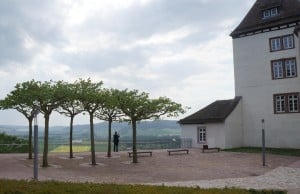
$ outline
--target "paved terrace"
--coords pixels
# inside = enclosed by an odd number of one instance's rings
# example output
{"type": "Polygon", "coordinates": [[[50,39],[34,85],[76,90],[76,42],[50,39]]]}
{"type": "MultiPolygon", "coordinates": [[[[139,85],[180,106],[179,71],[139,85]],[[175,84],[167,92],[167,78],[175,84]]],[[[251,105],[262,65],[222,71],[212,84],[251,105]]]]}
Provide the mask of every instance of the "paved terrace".
{"type": "MultiPolygon", "coordinates": [[[[77,182],[113,183],[126,184],[144,184],[192,186],[197,186],[205,188],[214,187],[220,188],[229,187],[251,188],[258,189],[284,189],[289,190],[289,193],[300,193],[300,157],[283,156],[275,155],[267,155],[267,166],[263,168],[260,154],[256,154],[225,152],[202,153],[200,149],[190,149],[190,154],[176,154],[169,156],[166,150],[153,150],[153,157],[145,156],[140,156],[138,165],[131,163],[132,158],[129,158],[127,152],[123,152],[113,153],[111,158],[105,158],[106,153],[96,153],[96,158],[98,165],[92,167],[89,163],[91,162],[90,153],[75,153],[76,158],[70,160],[67,153],[63,154],[49,154],[49,161],[50,167],[46,168],[39,168],[39,180],[53,180],[77,182]]],[[[30,180],[33,176],[33,160],[26,159],[27,154],[0,154],[0,178],[17,179],[25,179],[30,180]]],[[[42,154],[39,158],[41,164],[42,154]]]]}

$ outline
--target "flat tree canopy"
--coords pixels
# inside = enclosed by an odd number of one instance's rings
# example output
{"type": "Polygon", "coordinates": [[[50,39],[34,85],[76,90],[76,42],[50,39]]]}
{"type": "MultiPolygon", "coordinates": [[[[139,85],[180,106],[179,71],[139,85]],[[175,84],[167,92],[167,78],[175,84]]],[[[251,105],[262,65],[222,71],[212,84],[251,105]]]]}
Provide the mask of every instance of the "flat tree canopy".
{"type": "Polygon", "coordinates": [[[124,90],[119,92],[118,96],[119,102],[119,106],[123,113],[127,116],[127,120],[132,124],[133,148],[133,163],[138,163],[137,156],[136,139],[137,133],[136,128],[137,130],[137,122],[142,120],[155,119],[159,119],[161,116],[172,117],[178,116],[180,113],[184,113],[186,111],[182,107],[182,105],[172,101],[168,98],[164,97],[160,97],[156,99],[150,99],[149,94],[144,92],[140,92],[137,90],[127,91],[129,90],[124,90]]]}
{"type": "Polygon", "coordinates": [[[111,125],[113,121],[126,121],[132,124],[133,163],[137,163],[137,150],[136,146],[137,128],[137,122],[142,120],[159,119],[163,116],[168,117],[175,117],[185,112],[181,104],[177,103],[166,97],[150,98],[148,93],[140,92],[137,90],[128,90],[106,89],[102,88],[103,83],[102,81],[94,83],[89,79],[80,79],[71,84],[63,81],[50,81],[42,82],[33,80],[17,84],[14,89],[5,99],[0,101],[0,109],[15,109],[22,113],[29,121],[29,136],[31,139],[33,113],[36,108],[44,115],[45,121],[43,160],[43,167],[48,166],[48,144],[49,124],[50,116],[53,111],[57,111],[71,118],[70,125],[70,158],[73,158],[72,143],[72,134],[73,120],[76,115],[82,112],[88,112],[90,117],[90,131],[91,151],[92,165],[96,165],[94,137],[94,126],[93,121],[94,117],[104,120],[109,122],[108,130],[109,134],[108,141],[108,151],[107,155],[110,156],[111,149],[110,145],[111,139],[111,125]]]}

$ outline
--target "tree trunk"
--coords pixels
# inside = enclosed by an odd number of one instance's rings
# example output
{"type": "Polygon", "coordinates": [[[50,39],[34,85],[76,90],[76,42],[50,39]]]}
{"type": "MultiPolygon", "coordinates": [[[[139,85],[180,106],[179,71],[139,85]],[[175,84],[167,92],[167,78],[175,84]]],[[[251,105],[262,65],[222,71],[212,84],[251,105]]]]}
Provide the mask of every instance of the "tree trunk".
{"type": "Polygon", "coordinates": [[[49,119],[50,115],[46,113],[45,114],[44,116],[45,120],[45,126],[44,141],[44,145],[43,158],[43,162],[42,166],[44,167],[48,167],[48,142],[49,126],[49,119]]]}
{"type": "Polygon", "coordinates": [[[111,157],[111,132],[112,120],[110,117],[108,124],[108,146],[107,157],[111,157]]]}
{"type": "Polygon", "coordinates": [[[29,138],[28,142],[29,140],[28,145],[28,159],[32,159],[32,126],[33,118],[29,117],[31,118],[28,118],[29,124],[29,138]]]}
{"type": "Polygon", "coordinates": [[[96,165],[95,151],[94,138],[94,130],[93,119],[93,115],[94,114],[90,113],[90,131],[91,151],[92,161],[92,165],[96,165]]]}
{"type": "Polygon", "coordinates": [[[73,123],[74,117],[75,116],[71,115],[70,120],[70,135],[69,140],[70,152],[70,156],[68,157],[73,158],[74,158],[73,153],[73,148],[72,144],[73,136],[73,123]]]}
{"type": "Polygon", "coordinates": [[[132,131],[133,129],[132,133],[133,131],[132,136],[132,141],[133,157],[133,163],[138,163],[137,155],[136,140],[136,121],[134,120],[132,120],[132,131]]]}

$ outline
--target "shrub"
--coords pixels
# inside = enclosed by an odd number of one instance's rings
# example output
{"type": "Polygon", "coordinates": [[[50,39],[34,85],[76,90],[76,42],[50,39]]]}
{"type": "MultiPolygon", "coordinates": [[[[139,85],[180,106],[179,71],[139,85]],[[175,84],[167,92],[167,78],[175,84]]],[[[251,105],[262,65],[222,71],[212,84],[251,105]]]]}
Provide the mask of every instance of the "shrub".
{"type": "Polygon", "coordinates": [[[28,141],[24,139],[20,138],[18,138],[15,136],[8,135],[4,133],[0,133],[0,153],[24,153],[28,152],[28,141]]]}

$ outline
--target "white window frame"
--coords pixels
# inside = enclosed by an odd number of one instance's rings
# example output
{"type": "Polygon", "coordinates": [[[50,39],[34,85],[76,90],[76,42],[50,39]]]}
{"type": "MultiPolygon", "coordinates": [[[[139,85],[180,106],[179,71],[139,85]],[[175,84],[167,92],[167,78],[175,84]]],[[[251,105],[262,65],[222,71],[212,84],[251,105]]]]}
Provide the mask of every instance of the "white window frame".
{"type": "Polygon", "coordinates": [[[271,41],[271,51],[277,51],[281,50],[281,38],[279,37],[275,37],[277,38],[272,38],[271,41]]]}
{"type": "Polygon", "coordinates": [[[288,58],[286,59],[282,59],[271,61],[272,79],[277,79],[292,78],[297,77],[297,65],[296,58],[288,58]]]}
{"type": "Polygon", "coordinates": [[[285,61],[285,65],[286,77],[290,78],[291,77],[295,77],[297,74],[296,61],[293,57],[293,59],[286,59],[285,61]]]}
{"type": "Polygon", "coordinates": [[[207,131],[205,126],[201,126],[197,127],[197,142],[200,144],[205,144],[207,141],[207,131]]]}
{"type": "Polygon", "coordinates": [[[271,17],[271,10],[264,10],[263,13],[263,18],[267,18],[271,17]]]}
{"type": "Polygon", "coordinates": [[[288,93],[278,94],[274,94],[274,112],[275,114],[290,113],[298,113],[300,112],[299,101],[299,92],[294,92],[296,93],[288,93]]]}
{"type": "Polygon", "coordinates": [[[279,15],[279,12],[278,7],[273,7],[275,8],[268,9],[263,11],[263,15],[262,13],[263,19],[265,19],[279,15]]]}
{"type": "Polygon", "coordinates": [[[272,37],[269,39],[270,43],[270,51],[272,52],[284,50],[293,49],[295,48],[295,42],[293,33],[288,35],[280,36],[276,37],[272,37]]]}
{"type": "Polygon", "coordinates": [[[283,78],[284,73],[283,70],[283,62],[281,61],[274,61],[272,62],[273,74],[273,78],[275,79],[279,79],[283,78]]]}
{"type": "Polygon", "coordinates": [[[276,105],[275,110],[276,113],[281,113],[285,112],[285,96],[283,95],[276,95],[275,98],[275,107],[276,105]]]}
{"type": "Polygon", "coordinates": [[[274,9],[273,7],[270,11],[271,15],[272,16],[270,17],[275,16],[279,14],[278,9],[276,6],[274,9]]]}
{"type": "Polygon", "coordinates": [[[289,36],[284,36],[282,37],[283,45],[283,49],[290,49],[294,48],[294,36],[292,35],[287,35],[289,36]]]}
{"type": "Polygon", "coordinates": [[[289,112],[299,112],[299,96],[296,94],[290,94],[292,95],[288,95],[288,106],[289,112]]]}

